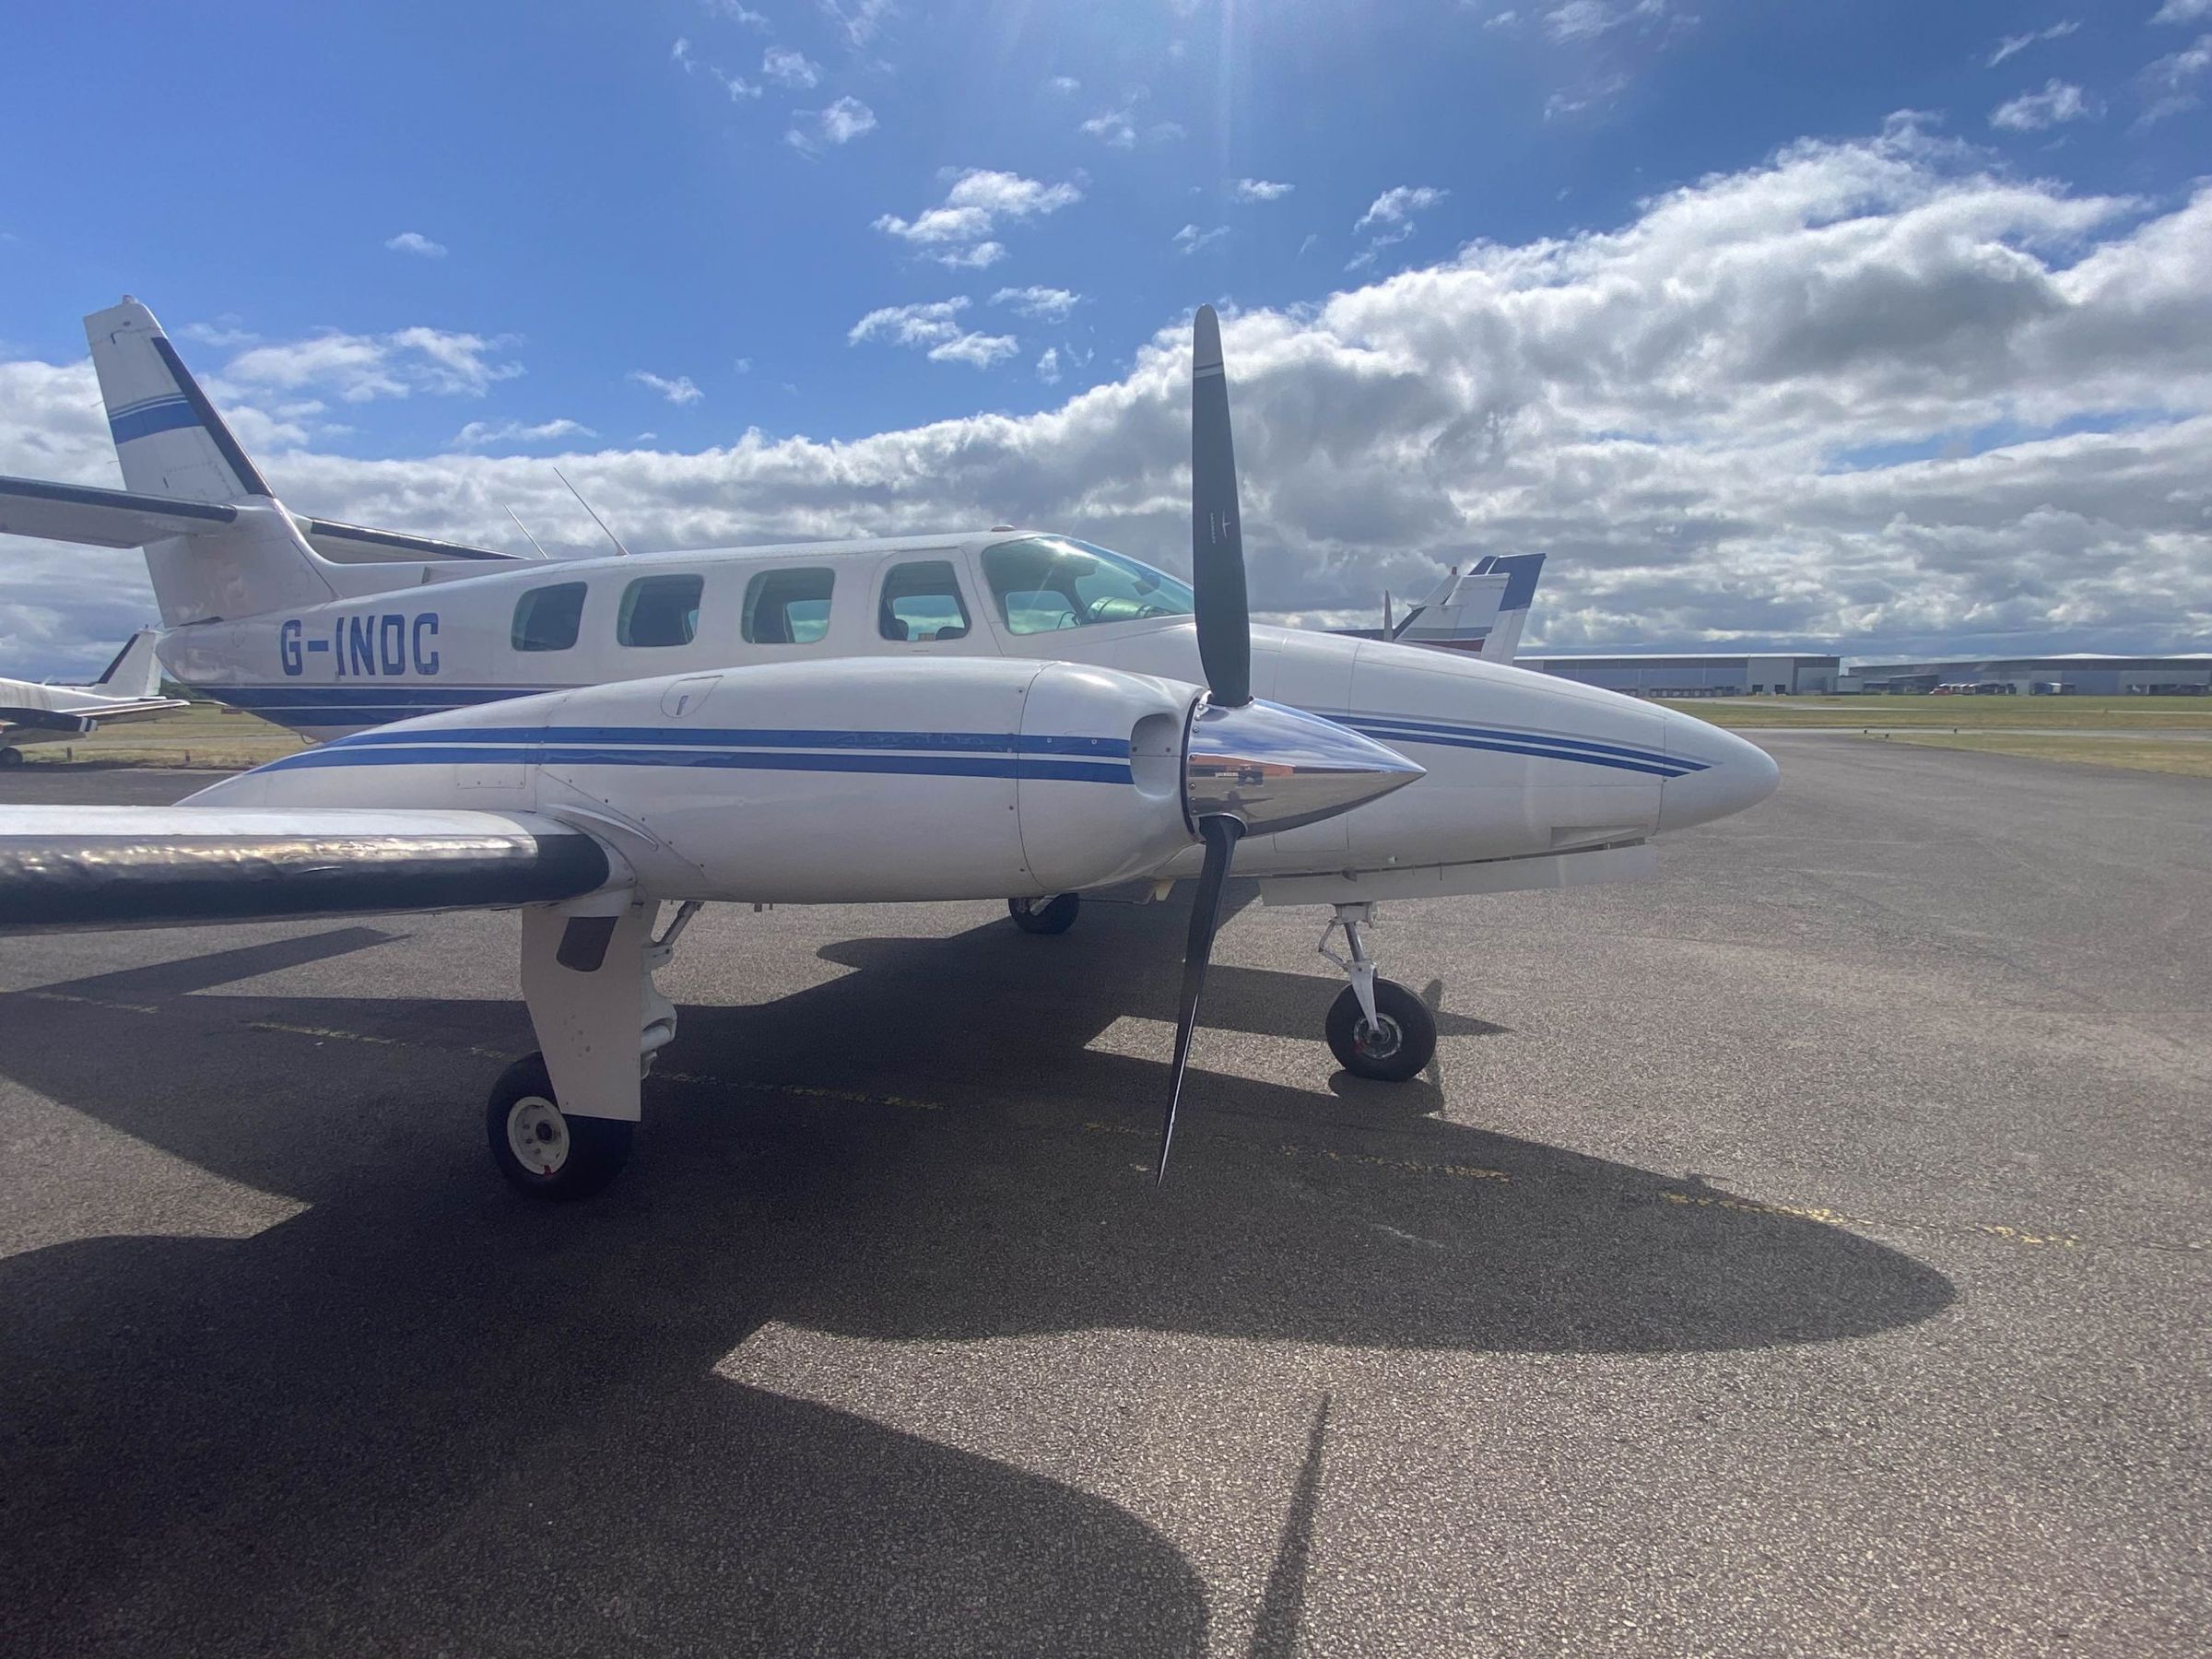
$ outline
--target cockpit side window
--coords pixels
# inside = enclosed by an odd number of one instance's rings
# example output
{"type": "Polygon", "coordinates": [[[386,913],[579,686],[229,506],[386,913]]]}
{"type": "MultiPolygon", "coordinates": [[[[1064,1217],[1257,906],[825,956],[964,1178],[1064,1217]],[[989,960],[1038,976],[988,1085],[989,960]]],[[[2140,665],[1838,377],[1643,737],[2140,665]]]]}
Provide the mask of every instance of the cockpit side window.
{"type": "Polygon", "coordinates": [[[915,641],[947,641],[966,637],[971,624],[952,563],[945,560],[913,560],[896,565],[886,574],[879,605],[879,634],[887,640],[915,641]]]}
{"type": "Polygon", "coordinates": [[[1039,535],[1000,544],[984,550],[982,563],[1001,618],[1009,632],[1019,635],[1147,618],[1190,615],[1194,609],[1191,590],[1177,579],[1125,556],[1067,538],[1039,535]]]}

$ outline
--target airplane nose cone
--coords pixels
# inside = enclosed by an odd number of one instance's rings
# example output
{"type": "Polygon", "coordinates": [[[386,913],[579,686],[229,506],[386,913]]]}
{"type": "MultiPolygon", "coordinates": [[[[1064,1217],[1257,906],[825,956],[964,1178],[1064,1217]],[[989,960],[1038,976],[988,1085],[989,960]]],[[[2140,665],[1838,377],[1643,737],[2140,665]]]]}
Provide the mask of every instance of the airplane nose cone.
{"type": "Polygon", "coordinates": [[[1716,820],[1759,804],[1773,793],[1779,782],[1779,769],[1771,756],[1751,743],[1694,716],[1666,711],[1664,743],[1665,753],[1684,769],[1663,782],[1656,830],[1663,833],[1716,820]]]}

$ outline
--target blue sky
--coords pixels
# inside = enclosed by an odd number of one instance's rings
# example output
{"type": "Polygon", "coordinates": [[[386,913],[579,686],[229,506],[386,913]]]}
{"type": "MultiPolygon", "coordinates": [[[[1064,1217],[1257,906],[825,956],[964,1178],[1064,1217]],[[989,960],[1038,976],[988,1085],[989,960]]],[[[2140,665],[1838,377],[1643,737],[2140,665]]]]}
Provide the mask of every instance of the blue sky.
{"type": "MultiPolygon", "coordinates": [[[[1769,171],[1806,143],[1888,156],[1920,182],[1882,182],[1847,210],[1904,214],[1925,188],[2113,205],[2065,236],[1994,224],[1981,262],[2027,249],[2053,286],[2089,252],[2183,209],[2211,138],[2212,0],[1810,5],[1722,0],[1459,0],[927,4],[923,0],[654,0],[636,5],[237,4],[217,8],[18,8],[0,95],[0,360],[63,366],[82,360],[81,314],[129,290],[151,304],[222,399],[263,409],[269,445],[335,490],[335,463],[716,451],[744,435],[850,443],[985,413],[1049,418],[1088,389],[1143,386],[1150,344],[1202,300],[1303,327],[1346,296],[1394,293],[1485,242],[1525,261],[1650,226],[1653,202],[1769,171]]],[[[2195,404],[2152,388],[2053,411],[2024,393],[1967,395],[1955,416],[1845,421],[1812,442],[1814,471],[1911,462],[2022,440],[2194,418],[2195,404]]],[[[1493,540],[1501,493],[1407,542],[1386,506],[1372,571],[1335,550],[1285,556],[1277,610],[1329,616],[1493,540]]],[[[1551,640],[1587,644],[1681,625],[1683,607],[1606,611],[1558,605],[1551,640]]],[[[1820,640],[1850,625],[1848,594],[1825,608],[1726,622],[1735,635],[1820,640]]],[[[61,640],[53,599],[0,594],[0,641],[61,640]]],[[[357,471],[347,491],[417,499],[443,530],[495,531],[442,497],[357,471]]],[[[0,471],[66,446],[20,389],[0,424],[45,437],[0,450],[0,471]]],[[[721,500],[740,528],[816,523],[732,481],[721,500]]],[[[1631,412],[1610,435],[1698,446],[1654,412],[1631,412]]],[[[1925,262],[1898,243],[1897,280],[1921,281],[1925,262]]],[[[1912,638],[1965,637],[1977,619],[1964,614],[1912,638]]],[[[2050,632],[2079,637],[2054,600],[2050,632]]]]}
{"type": "MultiPolygon", "coordinates": [[[[225,322],[266,338],[432,326],[513,339],[502,358],[526,367],[468,418],[583,421],[604,437],[700,446],[747,427],[843,438],[980,408],[1030,411],[1121,372],[1157,325],[1203,299],[1289,306],[1358,280],[1356,221],[1394,186],[1449,191],[1373,267],[1387,272],[1479,238],[1515,243],[1618,221],[1654,190],[1741,165],[1803,135],[1872,131],[1893,110],[1941,111],[1947,125],[2090,190],[2163,191],[2184,182],[2207,150],[2201,109],[2134,131],[2132,76],[2190,32],[2153,37],[2133,6],[1942,4],[1754,5],[1709,0],[1581,34],[1570,6],[1465,6],[1444,0],[867,6],[661,0],[656,4],[139,6],[31,8],[13,18],[0,152],[47,163],[7,170],[2,339],[38,355],[75,352],[81,312],[131,290],[171,326],[225,322]],[[1079,203],[995,228],[1005,256],[982,270],[949,270],[876,224],[941,202],[946,170],[990,169],[1081,192],[1079,203]],[[987,370],[846,337],[870,311],[966,296],[962,330],[1021,342],[987,370]],[[1987,125],[1989,112],[2057,76],[2110,106],[2103,119],[2015,132],[1987,125]],[[806,153],[786,136],[842,98],[865,105],[872,128],[806,153]],[[1085,296],[1064,324],[1023,317],[989,295],[1038,286],[1085,296]],[[2077,29],[1988,65],[2004,40],[2072,18],[2077,29]],[[630,371],[697,385],[698,400],[672,405],[630,371]],[[1292,185],[1275,201],[1238,201],[1237,179],[1292,185]],[[446,251],[432,258],[385,247],[410,230],[446,251]],[[1173,241],[1184,225],[1223,233],[1186,254],[1173,241]],[[1041,384],[1033,365],[1056,348],[1063,380],[1041,384]]],[[[433,398],[355,408],[349,451],[388,455],[443,445],[465,422],[433,398]]]]}

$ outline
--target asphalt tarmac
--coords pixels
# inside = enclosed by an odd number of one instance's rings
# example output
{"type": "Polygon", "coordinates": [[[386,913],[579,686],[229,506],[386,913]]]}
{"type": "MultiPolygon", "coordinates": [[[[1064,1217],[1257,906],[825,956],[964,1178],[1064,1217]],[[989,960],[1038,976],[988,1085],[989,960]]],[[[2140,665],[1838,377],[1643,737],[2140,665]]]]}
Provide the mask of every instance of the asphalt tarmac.
{"type": "MultiPolygon", "coordinates": [[[[1655,885],[1386,910],[1383,970],[1431,996],[1444,1031],[1431,1076],[1394,1088],[1337,1075],[1319,1031],[1335,985],[1312,951],[1322,915],[1245,904],[1222,933],[1169,1182],[1150,1185],[1183,909],[1090,906],[1065,938],[1022,936],[993,904],[706,912],[661,981],[683,1011],[628,1173],[589,1205],[540,1207],[507,1191],[484,1153],[481,1100],[504,1062],[532,1046],[515,990],[512,915],[12,939],[0,959],[0,1652],[42,1653],[2202,1654],[2212,1622],[2212,782],[1779,734],[1783,790],[1750,815],[1665,841],[1655,885]]],[[[39,768],[0,780],[0,799],[160,799],[206,779],[39,768]]]]}

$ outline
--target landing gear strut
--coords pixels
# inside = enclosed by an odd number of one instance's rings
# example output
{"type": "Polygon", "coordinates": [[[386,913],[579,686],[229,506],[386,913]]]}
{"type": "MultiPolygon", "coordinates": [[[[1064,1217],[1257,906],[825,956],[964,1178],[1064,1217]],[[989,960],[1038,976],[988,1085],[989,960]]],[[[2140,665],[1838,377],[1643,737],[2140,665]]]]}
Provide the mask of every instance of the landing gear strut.
{"type": "Polygon", "coordinates": [[[1065,933],[1075,924],[1080,906],[1079,895],[1066,892],[1042,900],[1025,898],[1008,900],[1008,912],[1017,927],[1026,933],[1036,935],[1058,935],[1065,933]]]}
{"type": "Polygon", "coordinates": [[[1318,947],[1319,953],[1343,971],[1350,982],[1332,1006],[1324,1026],[1329,1045],[1341,1065],[1357,1076],[1382,1081],[1406,1081],[1420,1074],[1433,1058],[1437,1033],[1434,1016],[1419,997],[1405,985],[1377,976],[1375,959],[1367,950],[1361,928],[1375,925],[1371,902],[1337,904],[1318,947]],[[1330,947],[1331,935],[1342,928],[1347,954],[1340,956],[1330,947]]]}
{"type": "Polygon", "coordinates": [[[502,1072],[487,1102],[486,1133],[492,1158],[508,1182],[530,1196],[555,1200],[582,1198],[602,1190],[621,1171],[641,1112],[640,1084],[656,1052],[675,1037],[677,1012],[653,985],[653,973],[671,959],[677,938],[701,907],[688,900],[658,938],[652,933],[660,907],[617,891],[561,905],[526,908],[523,916],[522,983],[530,1017],[542,1048],[502,1072]]]}

